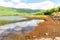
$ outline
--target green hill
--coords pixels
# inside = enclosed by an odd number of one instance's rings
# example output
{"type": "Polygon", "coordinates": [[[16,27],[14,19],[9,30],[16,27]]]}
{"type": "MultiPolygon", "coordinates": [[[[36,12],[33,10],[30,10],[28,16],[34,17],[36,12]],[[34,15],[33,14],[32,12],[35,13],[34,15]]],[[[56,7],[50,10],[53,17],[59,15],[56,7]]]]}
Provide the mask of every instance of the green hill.
{"type": "Polygon", "coordinates": [[[13,8],[1,7],[0,5],[0,16],[15,16],[24,15],[28,15],[36,13],[40,11],[41,10],[37,10],[27,9],[19,9],[13,8]]]}

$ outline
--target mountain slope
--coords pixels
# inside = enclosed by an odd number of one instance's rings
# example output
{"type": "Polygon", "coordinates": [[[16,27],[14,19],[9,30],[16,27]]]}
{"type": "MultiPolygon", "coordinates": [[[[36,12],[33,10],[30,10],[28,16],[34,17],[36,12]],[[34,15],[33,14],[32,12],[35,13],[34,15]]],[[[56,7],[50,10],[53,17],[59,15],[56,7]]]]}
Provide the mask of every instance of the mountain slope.
{"type": "Polygon", "coordinates": [[[37,10],[27,9],[22,9],[10,8],[4,7],[0,7],[0,16],[13,16],[24,15],[28,15],[33,14],[40,11],[41,10],[37,10]]]}

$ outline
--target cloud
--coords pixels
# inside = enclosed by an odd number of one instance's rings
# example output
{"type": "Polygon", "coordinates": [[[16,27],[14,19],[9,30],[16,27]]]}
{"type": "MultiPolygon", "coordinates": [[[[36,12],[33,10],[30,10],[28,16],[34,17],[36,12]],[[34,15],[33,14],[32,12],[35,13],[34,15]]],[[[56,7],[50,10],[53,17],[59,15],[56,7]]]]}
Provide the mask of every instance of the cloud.
{"type": "Polygon", "coordinates": [[[59,4],[57,5],[56,6],[56,7],[60,6],[60,4],[59,4]]]}
{"type": "Polygon", "coordinates": [[[25,8],[36,9],[46,9],[44,10],[49,9],[54,7],[54,3],[53,3],[49,1],[44,1],[46,2],[36,3],[30,3],[28,4],[24,3],[20,3],[16,6],[13,7],[18,8],[25,8]]]}
{"type": "Polygon", "coordinates": [[[23,8],[36,9],[44,9],[45,10],[50,9],[54,7],[54,3],[50,1],[46,1],[38,3],[27,3],[29,4],[25,3],[22,3],[21,0],[12,0],[12,2],[4,2],[4,0],[0,0],[0,6],[10,7],[17,8],[23,8]],[[18,4],[16,4],[12,3],[14,2],[18,4]]]}
{"type": "Polygon", "coordinates": [[[13,7],[13,4],[9,2],[8,3],[4,2],[0,2],[0,6],[9,7],[13,7]]]}
{"type": "MultiPolygon", "coordinates": [[[[44,1],[46,2],[37,3],[35,4],[35,8],[38,9],[46,9],[44,10],[49,9],[54,7],[54,3],[53,3],[49,1],[44,1]]],[[[33,3],[33,5],[34,5],[34,4],[33,3]]]]}
{"type": "Polygon", "coordinates": [[[3,2],[5,0],[0,0],[0,2],[3,2]]]}
{"type": "Polygon", "coordinates": [[[12,2],[14,2],[18,3],[22,1],[23,0],[12,0],[12,2]]]}

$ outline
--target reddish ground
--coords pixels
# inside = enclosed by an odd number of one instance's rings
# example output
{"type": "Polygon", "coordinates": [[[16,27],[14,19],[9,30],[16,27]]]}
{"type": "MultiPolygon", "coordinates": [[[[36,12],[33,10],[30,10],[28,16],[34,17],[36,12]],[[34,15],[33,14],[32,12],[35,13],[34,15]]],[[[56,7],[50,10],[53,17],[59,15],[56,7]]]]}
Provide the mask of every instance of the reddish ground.
{"type": "Polygon", "coordinates": [[[33,30],[33,31],[29,33],[29,37],[30,35],[33,39],[33,36],[38,37],[43,37],[41,36],[46,37],[53,37],[53,38],[57,36],[60,36],[60,22],[52,19],[53,18],[47,18],[47,21],[43,22],[44,23],[39,23],[35,30],[33,30]]]}

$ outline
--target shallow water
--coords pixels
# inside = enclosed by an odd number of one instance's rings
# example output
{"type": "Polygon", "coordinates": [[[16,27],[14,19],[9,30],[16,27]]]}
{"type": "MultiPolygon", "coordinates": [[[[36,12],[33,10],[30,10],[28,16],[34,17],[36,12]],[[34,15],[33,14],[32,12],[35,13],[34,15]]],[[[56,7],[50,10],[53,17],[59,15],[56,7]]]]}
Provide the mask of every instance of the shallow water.
{"type": "Polygon", "coordinates": [[[0,16],[0,20],[21,20],[26,19],[28,18],[24,18],[19,16],[0,16]]]}
{"type": "MultiPolygon", "coordinates": [[[[8,24],[1,26],[0,27],[0,37],[6,36],[7,35],[11,33],[23,32],[21,31],[26,32],[27,32],[35,29],[35,25],[36,27],[38,23],[43,22],[45,21],[43,20],[39,20],[31,19],[33,20],[19,22],[8,24]]],[[[16,21],[17,20],[22,20],[27,18],[25,18],[17,17],[18,16],[14,17],[9,17],[11,16],[7,17],[3,17],[1,18],[0,16],[1,21],[2,19],[9,20],[15,20],[16,17],[16,21]]]]}

